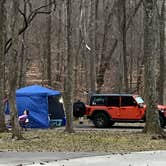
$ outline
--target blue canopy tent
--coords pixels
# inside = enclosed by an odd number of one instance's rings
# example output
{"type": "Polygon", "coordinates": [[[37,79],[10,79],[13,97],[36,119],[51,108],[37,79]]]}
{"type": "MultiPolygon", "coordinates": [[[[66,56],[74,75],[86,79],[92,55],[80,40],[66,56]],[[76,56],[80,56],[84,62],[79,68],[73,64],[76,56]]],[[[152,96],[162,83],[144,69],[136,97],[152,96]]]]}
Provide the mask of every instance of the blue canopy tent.
{"type": "Polygon", "coordinates": [[[59,98],[61,95],[62,94],[58,91],[50,89],[37,85],[31,85],[33,86],[28,86],[17,90],[16,93],[16,100],[18,112],[19,115],[23,114],[24,110],[27,109],[28,109],[30,113],[29,116],[29,127],[34,128],[48,128],[49,126],[49,120],[52,119],[63,119],[66,117],[65,116],[62,103],[59,102],[59,98]]]}

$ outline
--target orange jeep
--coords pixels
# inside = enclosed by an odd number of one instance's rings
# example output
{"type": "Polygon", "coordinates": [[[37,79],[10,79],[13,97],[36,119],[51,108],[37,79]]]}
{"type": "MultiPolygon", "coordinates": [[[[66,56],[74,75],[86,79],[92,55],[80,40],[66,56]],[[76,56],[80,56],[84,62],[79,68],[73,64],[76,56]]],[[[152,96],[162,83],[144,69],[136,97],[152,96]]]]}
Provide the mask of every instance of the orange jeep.
{"type": "MultiPolygon", "coordinates": [[[[115,122],[145,122],[146,118],[145,114],[146,110],[146,105],[145,105],[143,100],[140,96],[136,95],[126,94],[94,94],[96,95],[92,95],[90,101],[90,105],[86,105],[86,113],[85,113],[89,119],[91,119],[96,127],[101,128],[108,127],[112,126],[115,122]]],[[[166,106],[158,105],[160,121],[161,127],[164,127],[166,124],[166,106]]]]}

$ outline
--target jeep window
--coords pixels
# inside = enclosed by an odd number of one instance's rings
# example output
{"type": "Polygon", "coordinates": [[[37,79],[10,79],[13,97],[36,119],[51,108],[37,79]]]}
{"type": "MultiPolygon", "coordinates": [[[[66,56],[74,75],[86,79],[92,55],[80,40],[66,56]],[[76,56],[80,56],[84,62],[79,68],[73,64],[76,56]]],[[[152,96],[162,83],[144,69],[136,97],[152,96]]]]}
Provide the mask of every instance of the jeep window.
{"type": "Polygon", "coordinates": [[[140,97],[136,97],[135,100],[136,100],[138,104],[143,104],[144,102],[144,100],[140,97]]]}
{"type": "Polygon", "coordinates": [[[120,101],[119,103],[120,99],[119,101],[119,96],[108,96],[107,100],[107,104],[108,106],[119,107],[120,105],[120,101]]]}
{"type": "Polygon", "coordinates": [[[93,98],[92,96],[91,105],[105,105],[105,97],[103,96],[94,96],[93,98]]]}
{"type": "Polygon", "coordinates": [[[137,104],[133,97],[131,96],[121,96],[121,106],[136,106],[137,104]]]}

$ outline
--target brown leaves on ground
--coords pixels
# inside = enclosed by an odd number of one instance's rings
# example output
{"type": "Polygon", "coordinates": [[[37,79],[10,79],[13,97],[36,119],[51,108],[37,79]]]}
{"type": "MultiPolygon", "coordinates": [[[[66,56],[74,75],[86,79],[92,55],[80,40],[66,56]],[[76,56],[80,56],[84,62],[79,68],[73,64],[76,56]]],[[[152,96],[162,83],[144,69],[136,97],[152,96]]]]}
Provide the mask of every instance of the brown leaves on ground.
{"type": "Polygon", "coordinates": [[[47,130],[35,130],[33,129],[23,133],[25,140],[11,141],[11,133],[4,133],[0,134],[0,151],[24,151],[29,152],[27,151],[37,152],[35,151],[44,152],[42,151],[52,152],[57,151],[62,152],[94,152],[92,151],[99,152],[126,152],[137,151],[160,150],[165,150],[166,144],[166,140],[159,140],[151,139],[151,137],[145,134],[139,133],[125,132],[105,131],[101,130],[95,131],[78,131],[75,133],[70,134],[66,133],[62,130],[57,129],[47,130]]]}

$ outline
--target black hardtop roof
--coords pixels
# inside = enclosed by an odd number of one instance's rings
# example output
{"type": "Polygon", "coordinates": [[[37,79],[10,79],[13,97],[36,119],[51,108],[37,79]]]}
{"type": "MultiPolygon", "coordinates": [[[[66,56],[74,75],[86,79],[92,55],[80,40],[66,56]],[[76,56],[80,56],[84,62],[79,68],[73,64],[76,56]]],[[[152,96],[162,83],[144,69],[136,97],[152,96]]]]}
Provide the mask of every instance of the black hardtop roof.
{"type": "Polygon", "coordinates": [[[136,94],[94,94],[91,96],[134,96],[136,94]]]}

